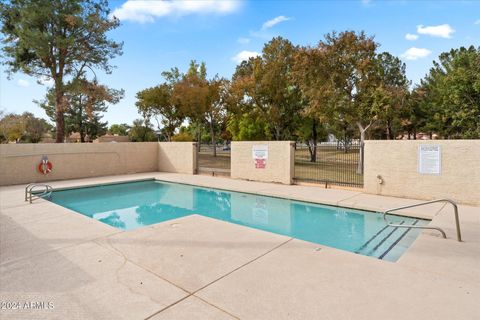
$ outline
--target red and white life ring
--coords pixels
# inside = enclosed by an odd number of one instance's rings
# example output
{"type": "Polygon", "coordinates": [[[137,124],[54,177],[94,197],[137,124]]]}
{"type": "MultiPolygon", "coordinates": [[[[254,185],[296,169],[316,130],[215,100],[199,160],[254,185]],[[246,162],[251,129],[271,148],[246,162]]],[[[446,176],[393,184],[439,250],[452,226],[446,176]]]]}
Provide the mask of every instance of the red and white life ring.
{"type": "Polygon", "coordinates": [[[52,163],[50,161],[46,160],[42,160],[38,166],[38,171],[41,173],[45,175],[51,172],[53,167],[52,163]]]}

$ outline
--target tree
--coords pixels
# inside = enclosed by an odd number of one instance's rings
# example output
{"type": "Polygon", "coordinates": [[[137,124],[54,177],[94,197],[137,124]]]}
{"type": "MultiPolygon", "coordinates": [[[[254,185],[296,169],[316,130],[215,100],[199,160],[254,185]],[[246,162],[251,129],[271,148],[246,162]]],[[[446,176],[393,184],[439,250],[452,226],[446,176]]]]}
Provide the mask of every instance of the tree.
{"type": "Polygon", "coordinates": [[[122,123],[124,124],[115,124],[111,125],[109,129],[108,128],[108,133],[112,135],[127,136],[130,129],[130,127],[128,124],[122,123]]]}
{"type": "Polygon", "coordinates": [[[100,69],[109,74],[112,70],[109,60],[122,53],[122,45],[107,38],[107,33],[120,25],[118,19],[109,17],[110,11],[106,0],[13,0],[0,3],[0,21],[2,25],[0,30],[4,34],[2,50],[6,59],[3,63],[9,73],[21,72],[41,79],[46,78],[54,80],[56,143],[64,142],[65,129],[64,114],[66,108],[65,101],[65,95],[69,86],[85,75],[86,70],[100,69]]]}
{"type": "Polygon", "coordinates": [[[155,133],[151,127],[150,126],[148,122],[143,119],[137,119],[133,121],[133,125],[130,130],[128,136],[129,134],[129,139],[133,142],[143,142],[156,141],[157,139],[155,133]]]}
{"type": "Polygon", "coordinates": [[[374,90],[372,103],[374,106],[377,119],[385,125],[387,139],[391,140],[396,138],[396,130],[402,127],[400,122],[402,114],[407,107],[408,87],[410,83],[406,76],[406,66],[399,58],[392,56],[389,52],[384,52],[376,56],[375,61],[376,84],[374,90]]]}
{"type": "Polygon", "coordinates": [[[301,107],[302,100],[299,89],[292,80],[292,71],[295,53],[297,49],[291,42],[281,37],[274,38],[265,45],[260,56],[241,63],[237,68],[233,77],[229,97],[230,110],[235,115],[241,117],[245,114],[252,114],[263,117],[263,121],[268,122],[272,137],[276,140],[287,140],[292,138],[296,125],[296,117],[301,107]]]}
{"type": "Polygon", "coordinates": [[[12,114],[7,114],[1,119],[0,123],[0,127],[2,132],[2,136],[4,137],[6,142],[13,141],[17,142],[21,139],[25,132],[25,124],[24,120],[21,115],[10,113],[12,114]]]}
{"type": "Polygon", "coordinates": [[[480,138],[480,47],[476,48],[472,46],[468,48],[463,47],[440,54],[439,61],[434,61],[434,65],[427,76],[422,81],[421,86],[424,91],[422,97],[422,103],[428,106],[431,116],[428,120],[426,125],[431,129],[435,129],[441,136],[448,138],[466,138],[475,139],[480,138]]]}
{"type": "Polygon", "coordinates": [[[263,120],[263,118],[254,114],[253,111],[249,113],[239,114],[231,117],[228,121],[228,131],[232,134],[233,140],[240,141],[254,141],[269,140],[271,139],[269,126],[267,122],[263,120]]]}
{"type": "Polygon", "coordinates": [[[406,107],[401,115],[403,129],[407,134],[408,139],[416,139],[417,135],[417,132],[430,132],[431,137],[435,129],[432,122],[428,120],[433,118],[433,110],[429,107],[425,98],[426,90],[422,85],[416,85],[408,95],[406,107]]]}
{"type": "MultiPolygon", "coordinates": [[[[117,104],[123,97],[125,91],[112,89],[100,84],[95,80],[91,82],[83,78],[77,80],[74,84],[70,85],[68,90],[64,95],[65,108],[64,112],[65,126],[65,131],[68,135],[74,132],[79,132],[81,142],[85,142],[87,135],[91,141],[99,136],[104,135],[107,131],[107,122],[101,122],[103,117],[102,113],[107,111],[109,104],[117,104]]],[[[52,88],[48,93],[44,101],[38,102],[39,106],[43,108],[52,121],[56,118],[56,110],[55,93],[52,88]]]]}
{"type": "Polygon", "coordinates": [[[35,117],[32,113],[26,112],[22,116],[25,120],[25,135],[24,139],[32,143],[36,143],[40,142],[46,132],[52,129],[52,126],[44,119],[35,117]]]}
{"type": "Polygon", "coordinates": [[[205,115],[207,108],[207,104],[209,92],[207,76],[205,63],[198,64],[196,61],[192,60],[187,73],[179,76],[179,80],[174,84],[172,100],[181,108],[182,112],[189,120],[191,124],[196,128],[197,150],[199,151],[201,142],[202,128],[205,123],[205,115]]]}
{"type": "Polygon", "coordinates": [[[328,136],[325,126],[314,118],[313,117],[305,116],[300,121],[295,132],[295,134],[298,140],[306,144],[308,148],[310,156],[310,162],[317,162],[317,147],[318,141],[325,140],[328,136]]]}
{"type": "Polygon", "coordinates": [[[226,99],[226,107],[228,112],[227,129],[231,134],[234,140],[271,140],[269,123],[266,119],[264,112],[258,107],[252,98],[255,94],[253,75],[254,58],[250,58],[248,61],[244,61],[238,65],[230,83],[226,99]]]}
{"type": "Polygon", "coordinates": [[[217,146],[217,137],[216,132],[218,129],[217,127],[226,116],[226,111],[224,106],[226,94],[227,86],[227,80],[216,76],[214,78],[208,81],[208,91],[205,112],[205,120],[210,129],[210,133],[211,141],[213,148],[213,156],[216,157],[217,146]]]}
{"type": "Polygon", "coordinates": [[[172,141],[179,142],[189,142],[194,140],[193,136],[190,133],[186,127],[182,126],[181,128],[180,126],[179,132],[172,137],[172,141]]]}
{"type": "MultiPolygon", "coordinates": [[[[378,83],[375,71],[375,63],[377,43],[371,37],[367,37],[364,32],[357,33],[352,31],[346,31],[338,34],[334,32],[325,36],[325,40],[320,42],[319,49],[325,53],[327,66],[331,66],[328,80],[330,84],[329,97],[333,107],[332,112],[335,121],[345,128],[351,125],[357,126],[362,147],[365,139],[365,133],[377,119],[376,109],[373,103],[375,100],[375,89],[378,83]]],[[[360,160],[358,163],[357,173],[363,173],[363,148],[360,148],[360,160]]]]}
{"type": "Polygon", "coordinates": [[[31,113],[25,111],[22,115],[10,113],[0,117],[0,139],[6,142],[10,141],[21,142],[19,141],[34,143],[40,142],[46,132],[52,129],[52,127],[46,120],[36,117],[31,113]]]}
{"type": "Polygon", "coordinates": [[[139,111],[143,114],[145,118],[149,118],[153,116],[157,122],[159,131],[163,128],[162,132],[164,132],[167,141],[171,141],[176,129],[182,124],[184,117],[178,104],[175,104],[172,98],[173,90],[173,83],[165,83],[154,87],[145,89],[137,93],[136,97],[137,99],[136,105],[139,111]],[[158,117],[162,118],[159,121],[158,117]]]}
{"type": "Polygon", "coordinates": [[[169,73],[163,73],[168,79],[174,79],[173,92],[171,97],[173,104],[179,106],[181,114],[188,118],[192,127],[196,129],[197,145],[199,150],[202,137],[203,126],[207,126],[209,130],[211,142],[213,146],[213,156],[216,156],[217,133],[219,126],[226,114],[224,106],[226,89],[228,82],[224,79],[216,76],[208,81],[205,63],[199,64],[193,59],[186,74],[179,74],[178,69],[174,69],[169,73]]]}
{"type": "Polygon", "coordinates": [[[311,47],[304,47],[299,49],[295,56],[295,60],[292,74],[296,85],[300,88],[303,100],[301,114],[300,112],[301,119],[297,128],[296,134],[301,140],[307,144],[309,150],[311,162],[315,162],[317,154],[317,146],[319,135],[326,136],[323,124],[330,122],[332,118],[332,96],[330,93],[335,89],[331,87],[331,82],[329,78],[330,70],[331,66],[327,64],[327,58],[324,51],[319,48],[311,47]]]}

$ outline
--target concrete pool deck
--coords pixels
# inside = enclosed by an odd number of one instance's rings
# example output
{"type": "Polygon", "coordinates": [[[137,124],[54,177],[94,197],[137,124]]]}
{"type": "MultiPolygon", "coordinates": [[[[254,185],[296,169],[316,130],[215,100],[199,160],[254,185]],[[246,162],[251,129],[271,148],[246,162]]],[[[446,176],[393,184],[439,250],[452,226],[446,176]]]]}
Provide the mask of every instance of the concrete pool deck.
{"type": "MultiPolygon", "coordinates": [[[[24,186],[0,187],[0,301],[19,302],[53,302],[54,309],[0,310],[0,318],[19,319],[291,319],[479,319],[480,283],[480,207],[460,206],[460,218],[464,243],[455,241],[455,227],[452,208],[438,204],[401,213],[433,219],[431,224],[445,228],[449,239],[443,239],[435,232],[425,230],[398,262],[393,263],[351,253],[197,215],[185,217],[126,232],[117,229],[44,200],[39,200],[31,204],[24,202],[24,186]]],[[[415,200],[370,195],[359,192],[307,186],[290,186],[210,177],[152,172],[148,173],[51,182],[54,189],[150,178],[230,190],[248,192],[375,211],[420,202],[415,200]]]]}

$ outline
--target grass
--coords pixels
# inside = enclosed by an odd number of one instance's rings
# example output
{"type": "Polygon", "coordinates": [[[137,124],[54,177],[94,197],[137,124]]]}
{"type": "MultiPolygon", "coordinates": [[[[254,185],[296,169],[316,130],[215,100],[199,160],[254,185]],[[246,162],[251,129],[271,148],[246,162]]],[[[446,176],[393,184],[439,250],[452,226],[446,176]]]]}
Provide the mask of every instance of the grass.
{"type": "Polygon", "coordinates": [[[202,152],[198,154],[198,166],[201,167],[211,168],[230,169],[230,154],[228,153],[217,153],[217,156],[215,157],[214,158],[210,151],[209,153],[202,152]]]}
{"type": "MultiPolygon", "coordinates": [[[[342,150],[338,150],[336,147],[330,146],[323,146],[318,148],[317,149],[317,161],[325,161],[335,163],[358,163],[359,157],[359,149],[351,149],[346,152],[342,150]]],[[[295,157],[296,161],[301,161],[310,162],[310,154],[307,147],[305,147],[295,149],[295,157]]]]}
{"type": "Polygon", "coordinates": [[[332,184],[354,186],[361,186],[363,183],[363,176],[356,173],[357,167],[356,165],[347,165],[340,167],[336,165],[326,164],[298,162],[296,160],[295,165],[295,173],[294,178],[299,181],[314,182],[322,183],[327,182],[332,184]]]}

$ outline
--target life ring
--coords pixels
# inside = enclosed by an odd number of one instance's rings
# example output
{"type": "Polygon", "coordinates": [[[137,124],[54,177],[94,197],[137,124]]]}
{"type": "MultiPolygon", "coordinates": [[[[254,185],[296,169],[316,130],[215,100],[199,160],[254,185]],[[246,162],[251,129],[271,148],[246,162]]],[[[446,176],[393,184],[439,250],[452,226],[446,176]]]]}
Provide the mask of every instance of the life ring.
{"type": "Polygon", "coordinates": [[[52,163],[50,161],[46,160],[42,160],[42,161],[38,166],[38,171],[43,174],[45,175],[51,172],[53,167],[52,163]]]}

